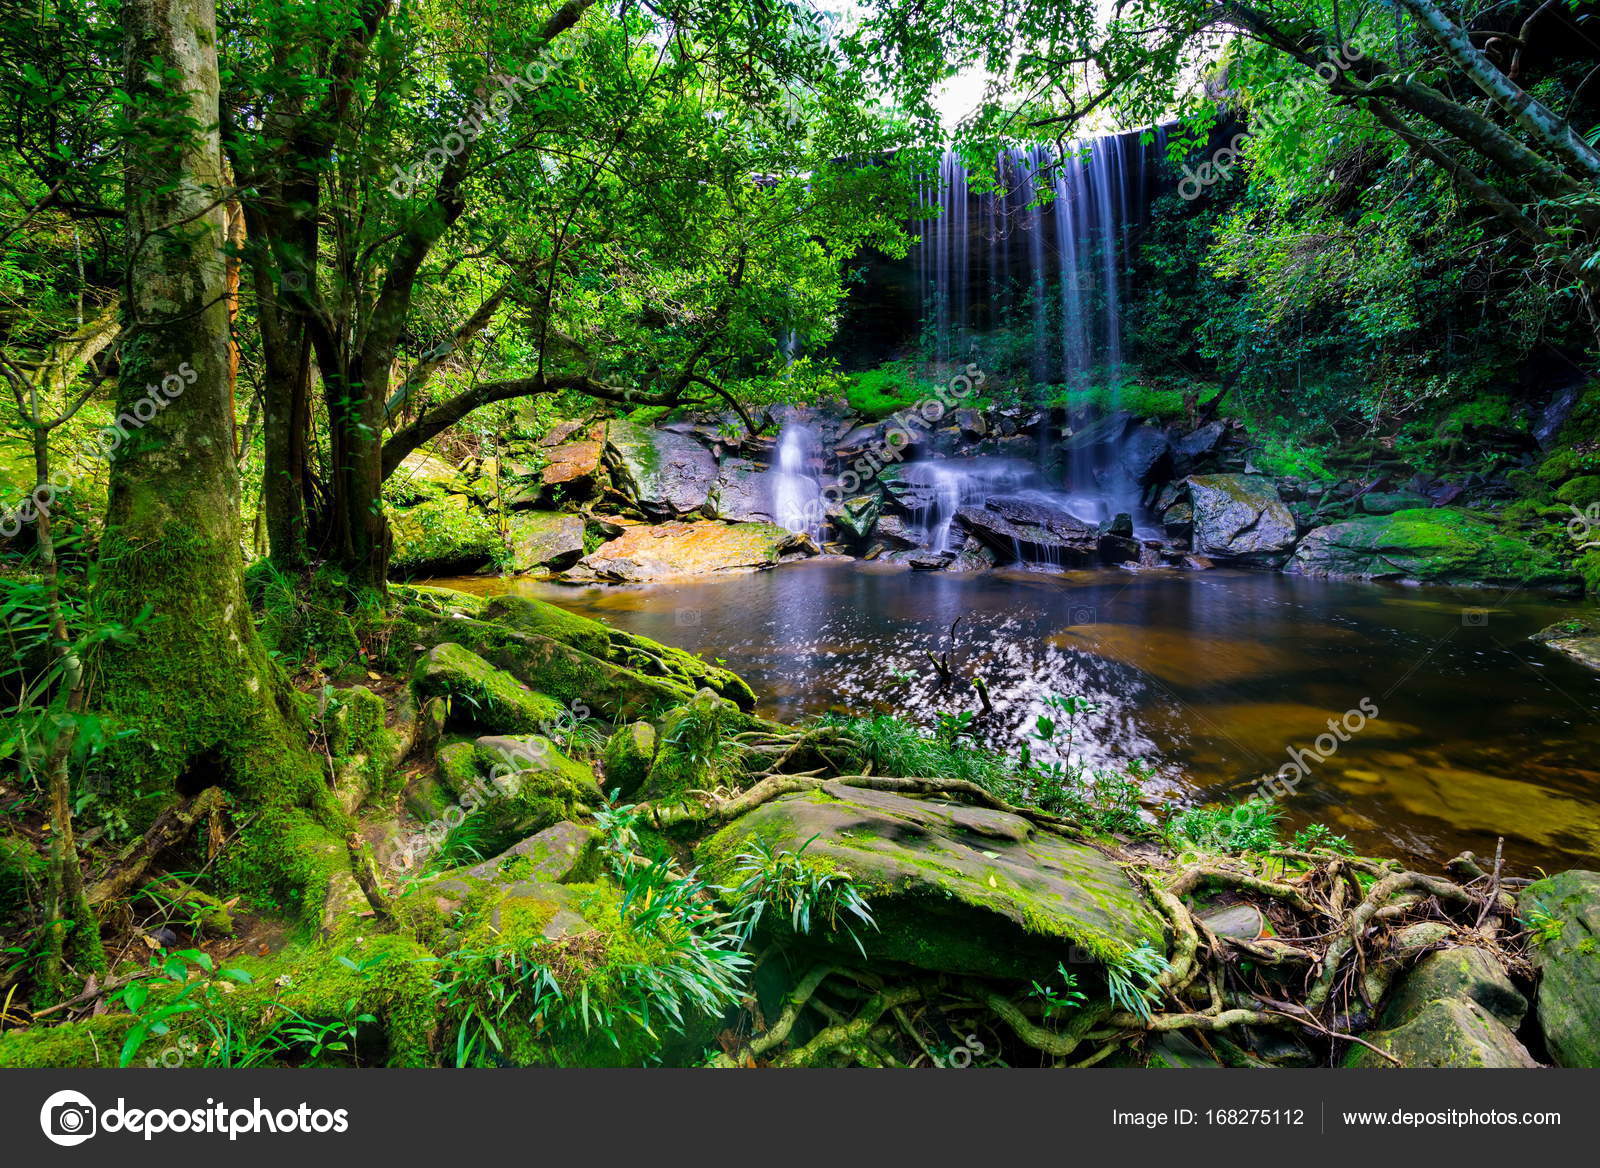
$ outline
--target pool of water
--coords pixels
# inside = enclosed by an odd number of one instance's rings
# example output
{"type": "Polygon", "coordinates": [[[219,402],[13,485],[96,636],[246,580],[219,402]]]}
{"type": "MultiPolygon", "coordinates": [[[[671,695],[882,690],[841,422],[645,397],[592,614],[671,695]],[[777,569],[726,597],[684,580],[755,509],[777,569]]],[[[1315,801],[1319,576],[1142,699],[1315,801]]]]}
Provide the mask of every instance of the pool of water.
{"type": "Polygon", "coordinates": [[[1305,771],[1285,804],[1291,825],[1321,820],[1368,849],[1435,864],[1468,847],[1491,856],[1498,834],[1519,868],[1595,867],[1600,852],[1600,676],[1526,638],[1575,608],[1526,595],[1334,583],[1268,573],[1105,570],[1048,575],[1012,572],[959,576],[851,563],[795,564],[764,573],[625,587],[575,587],[541,581],[483,578],[435,581],[470,592],[528,594],[727,663],[755,687],[764,713],[786,721],[825,711],[890,711],[930,724],[936,712],[978,708],[976,695],[963,679],[942,688],[925,653],[949,651],[957,678],[985,677],[997,712],[981,729],[990,744],[1015,751],[1051,694],[1080,695],[1095,703],[1073,749],[1096,766],[1140,757],[1154,767],[1151,795],[1199,800],[1242,795],[1296,758],[1305,771]]]}

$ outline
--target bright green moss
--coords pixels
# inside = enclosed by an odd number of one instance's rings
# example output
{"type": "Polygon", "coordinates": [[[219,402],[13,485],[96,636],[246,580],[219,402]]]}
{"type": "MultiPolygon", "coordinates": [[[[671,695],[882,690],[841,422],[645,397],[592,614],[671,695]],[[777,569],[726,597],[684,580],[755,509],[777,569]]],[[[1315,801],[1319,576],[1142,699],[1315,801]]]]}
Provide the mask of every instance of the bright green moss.
{"type": "Polygon", "coordinates": [[[14,919],[29,902],[39,898],[47,878],[48,860],[28,839],[12,836],[0,836],[0,922],[14,919]]]}
{"type": "Polygon", "coordinates": [[[553,698],[532,689],[459,644],[447,643],[435,645],[417,664],[412,679],[416,692],[423,697],[437,696],[450,698],[452,719],[472,723],[490,731],[513,732],[534,731],[555,723],[565,715],[565,707],[553,698]]]}
{"type": "Polygon", "coordinates": [[[133,1020],[127,1014],[108,1014],[54,1026],[40,1025],[25,1029],[0,1032],[0,1068],[26,1069],[67,1068],[117,1068],[123,1039],[133,1020]]]}

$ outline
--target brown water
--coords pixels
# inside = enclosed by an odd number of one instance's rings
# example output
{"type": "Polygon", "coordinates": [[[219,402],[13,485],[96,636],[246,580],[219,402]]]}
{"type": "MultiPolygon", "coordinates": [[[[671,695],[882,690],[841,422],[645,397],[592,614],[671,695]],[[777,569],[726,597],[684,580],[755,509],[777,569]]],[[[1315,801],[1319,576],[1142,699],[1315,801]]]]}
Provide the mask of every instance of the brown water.
{"type": "Polygon", "coordinates": [[[574,587],[546,582],[476,578],[435,582],[467,591],[529,594],[727,663],[755,687],[764,713],[787,721],[823,711],[885,710],[930,723],[935,712],[977,707],[967,687],[939,690],[924,650],[943,651],[951,622],[961,616],[952,654],[958,676],[984,675],[999,713],[986,733],[992,744],[1015,751],[1049,694],[1082,695],[1100,707],[1085,720],[1079,750],[1093,764],[1140,758],[1155,766],[1151,794],[1196,799],[1241,795],[1300,751],[1336,746],[1326,757],[1302,754],[1310,772],[1285,804],[1291,826],[1321,820],[1370,850],[1438,863],[1465,848],[1492,855],[1497,834],[1520,869],[1600,864],[1600,676],[1525,638],[1575,608],[1530,596],[1333,583],[1275,574],[1096,571],[1053,575],[1001,572],[966,577],[833,562],[793,565],[765,573],[627,587],[574,587]],[[1343,743],[1328,735],[1328,722],[1360,707],[1364,698],[1379,711],[1343,743]]]}

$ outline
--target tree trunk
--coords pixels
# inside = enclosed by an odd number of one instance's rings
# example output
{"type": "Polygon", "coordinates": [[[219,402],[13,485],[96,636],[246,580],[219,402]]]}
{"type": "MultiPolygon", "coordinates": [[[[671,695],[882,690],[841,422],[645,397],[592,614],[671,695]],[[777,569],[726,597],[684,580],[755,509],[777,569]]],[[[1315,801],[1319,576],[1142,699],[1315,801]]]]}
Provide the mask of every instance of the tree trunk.
{"type": "Polygon", "coordinates": [[[238,481],[228,389],[228,311],[225,294],[224,210],[217,125],[218,93],[214,0],[126,0],[127,89],[132,117],[126,148],[126,200],[130,254],[125,309],[128,334],[119,383],[108,517],[101,548],[101,602],[109,618],[131,625],[144,609],[150,614],[127,643],[108,645],[100,658],[99,700],[117,734],[97,762],[98,806],[124,826],[141,826],[176,799],[219,784],[234,802],[242,870],[271,883],[270,856],[294,864],[284,851],[297,806],[328,806],[283,680],[258,641],[244,593],[238,481]]]}

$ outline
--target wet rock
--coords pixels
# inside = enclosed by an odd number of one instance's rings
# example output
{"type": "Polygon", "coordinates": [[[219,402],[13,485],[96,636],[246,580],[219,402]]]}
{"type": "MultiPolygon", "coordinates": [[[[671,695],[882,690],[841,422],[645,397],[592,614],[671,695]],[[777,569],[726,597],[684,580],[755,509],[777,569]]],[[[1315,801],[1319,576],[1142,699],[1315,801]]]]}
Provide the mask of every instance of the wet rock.
{"type": "Polygon", "coordinates": [[[1377,579],[1476,587],[1534,587],[1566,592],[1581,588],[1581,582],[1548,553],[1504,532],[1493,524],[1450,508],[1404,510],[1388,516],[1364,517],[1314,529],[1303,538],[1288,569],[1305,575],[1341,579],[1377,579]]]}
{"type": "Polygon", "coordinates": [[[570,567],[584,555],[584,519],[580,516],[553,512],[517,511],[506,515],[510,553],[508,566],[513,572],[522,573],[541,568],[557,571],[570,567]]]}
{"type": "Polygon", "coordinates": [[[1564,653],[1592,669],[1600,670],[1600,622],[1586,617],[1571,617],[1553,624],[1532,635],[1530,640],[1548,645],[1552,649],[1564,653]]]}
{"type": "Polygon", "coordinates": [[[1497,960],[1484,950],[1468,947],[1456,947],[1429,952],[1404,976],[1384,1010],[1383,1024],[1388,1027],[1399,1026],[1423,1011],[1430,1002],[1440,999],[1462,999],[1472,1001],[1513,1030],[1520,1026],[1528,1008],[1528,1001],[1514,986],[1497,960]]]}
{"type": "Polygon", "coordinates": [[[1224,423],[1213,421],[1178,439],[1172,445],[1172,453],[1179,464],[1177,469],[1180,473],[1190,468],[1215,451],[1222,441],[1226,430],[1224,423]]]}
{"type": "Polygon", "coordinates": [[[577,422],[555,428],[540,444],[546,463],[540,474],[540,481],[547,488],[564,485],[571,493],[584,493],[593,483],[601,468],[607,424],[598,422],[580,435],[577,422]],[[553,443],[549,440],[558,435],[559,439],[553,443]]]}
{"type": "Polygon", "coordinates": [[[938,571],[947,568],[954,560],[954,554],[950,552],[918,552],[906,556],[902,561],[915,570],[928,571],[938,571]]]}
{"type": "Polygon", "coordinates": [[[1190,502],[1194,512],[1193,529],[1194,551],[1210,556],[1254,563],[1280,563],[1294,546],[1297,533],[1294,517],[1279,497],[1272,480],[1259,476],[1227,475],[1191,476],[1188,480],[1190,502]]]}
{"type": "MultiPolygon", "coordinates": [[[[730,883],[738,856],[760,839],[776,850],[799,852],[855,879],[868,899],[879,928],[854,930],[870,960],[900,961],[929,970],[996,977],[1037,977],[1053,973],[1066,945],[1077,945],[1097,956],[1111,956],[1141,945],[1163,946],[1163,926],[1118,865],[1093,848],[1033,828],[1028,821],[1007,813],[830,784],[817,791],[784,796],[755,809],[702,844],[696,854],[712,882],[730,883]]],[[[847,935],[813,932],[810,940],[855,955],[856,947],[847,935]]],[[[772,929],[787,930],[787,916],[769,913],[772,929]]]]}
{"type": "Polygon", "coordinates": [[[1171,444],[1166,433],[1145,424],[1132,430],[1124,441],[1118,456],[1118,468],[1123,478],[1141,488],[1166,477],[1171,472],[1171,444]]]}
{"type": "Polygon", "coordinates": [[[687,515],[703,510],[719,473],[713,454],[692,436],[651,428],[624,421],[612,421],[606,429],[606,455],[612,462],[618,484],[647,516],[660,519],[687,515]]]}
{"type": "MultiPolygon", "coordinates": [[[[1427,1002],[1402,1026],[1362,1036],[1369,1042],[1398,1058],[1402,1068],[1533,1068],[1539,1065],[1504,1024],[1473,1000],[1447,998],[1427,1002]]],[[[1345,1065],[1360,1068],[1386,1068],[1394,1065],[1366,1047],[1354,1047],[1345,1065]]]]}
{"type": "Polygon", "coordinates": [[[872,531],[873,538],[879,540],[892,547],[913,548],[920,546],[924,538],[922,534],[908,524],[906,520],[898,515],[886,513],[880,515],[872,531]]]}
{"type": "Polygon", "coordinates": [[[638,582],[682,576],[758,570],[776,565],[788,552],[806,553],[815,547],[809,540],[770,523],[735,523],[703,522],[672,522],[631,527],[584,558],[565,574],[569,579],[638,582]]]}
{"type": "Polygon", "coordinates": [[[973,572],[986,570],[994,566],[997,561],[996,555],[992,549],[972,536],[968,536],[945,570],[960,572],[973,572]]]}
{"type": "Polygon", "coordinates": [[[972,506],[957,509],[954,521],[962,531],[975,537],[996,552],[999,562],[1032,561],[1058,563],[1064,566],[1084,566],[1099,561],[1098,538],[1096,530],[1065,511],[1022,498],[999,496],[986,500],[982,507],[972,506]]]}
{"type": "Polygon", "coordinates": [[[1600,1067],[1600,872],[1572,870],[1530,884],[1519,897],[1519,912],[1542,939],[1531,948],[1531,959],[1540,976],[1536,994],[1537,1015],[1550,1056],[1562,1067],[1600,1067]]]}
{"type": "Polygon", "coordinates": [[[719,466],[716,482],[709,498],[708,509],[712,517],[732,522],[775,522],[776,514],[769,475],[766,469],[747,459],[729,457],[719,466]]]}
{"type": "Polygon", "coordinates": [[[871,533],[883,507],[883,495],[875,491],[870,493],[851,497],[829,506],[826,511],[827,518],[846,535],[858,540],[864,539],[871,533]]]}

